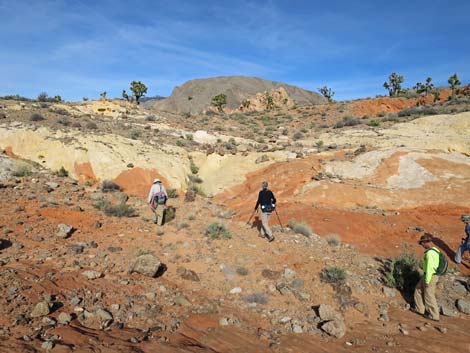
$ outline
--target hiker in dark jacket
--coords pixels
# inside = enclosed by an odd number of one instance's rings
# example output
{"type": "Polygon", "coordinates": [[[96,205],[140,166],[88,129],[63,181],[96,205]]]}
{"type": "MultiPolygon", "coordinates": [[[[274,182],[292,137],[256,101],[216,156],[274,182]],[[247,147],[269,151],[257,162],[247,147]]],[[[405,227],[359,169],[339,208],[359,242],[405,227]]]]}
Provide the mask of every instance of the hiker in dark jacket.
{"type": "Polygon", "coordinates": [[[465,224],[465,228],[466,238],[463,238],[460,246],[457,250],[454,259],[457,264],[460,264],[462,260],[462,257],[465,251],[470,251],[470,215],[462,215],[461,219],[465,224]]]}
{"type": "Polygon", "coordinates": [[[269,226],[269,222],[271,215],[275,208],[276,200],[272,191],[268,189],[268,184],[265,180],[262,183],[262,189],[259,193],[258,199],[254,210],[257,211],[259,206],[261,205],[261,224],[262,222],[261,230],[261,234],[269,240],[269,243],[275,239],[269,226]]]}

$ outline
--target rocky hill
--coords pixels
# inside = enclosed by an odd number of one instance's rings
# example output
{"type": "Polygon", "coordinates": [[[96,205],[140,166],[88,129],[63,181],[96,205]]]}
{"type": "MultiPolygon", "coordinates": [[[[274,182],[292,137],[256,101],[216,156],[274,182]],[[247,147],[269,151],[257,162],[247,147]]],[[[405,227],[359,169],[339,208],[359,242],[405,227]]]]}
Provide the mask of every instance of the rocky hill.
{"type": "MultiPolygon", "coordinates": [[[[256,100],[255,96],[260,93],[268,92],[282,88],[284,89],[287,95],[284,99],[292,100],[296,105],[310,105],[314,104],[325,103],[326,101],[322,96],[317,93],[294,86],[283,83],[271,81],[253,77],[233,76],[217,77],[212,78],[191,80],[185,83],[181,86],[175,87],[170,97],[159,101],[154,104],[155,108],[162,111],[189,113],[199,113],[207,109],[210,105],[212,98],[218,94],[223,93],[227,95],[227,110],[231,111],[236,110],[240,107],[244,99],[252,100],[256,100]]],[[[279,105],[285,104],[282,100],[279,105]]]]}

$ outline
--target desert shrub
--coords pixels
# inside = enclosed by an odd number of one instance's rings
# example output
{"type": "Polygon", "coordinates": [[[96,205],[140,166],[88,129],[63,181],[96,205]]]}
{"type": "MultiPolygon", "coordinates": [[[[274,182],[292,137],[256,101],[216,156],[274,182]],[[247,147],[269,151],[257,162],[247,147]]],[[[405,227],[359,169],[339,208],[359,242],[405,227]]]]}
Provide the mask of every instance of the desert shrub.
{"type": "Polygon", "coordinates": [[[390,259],[385,263],[384,272],[384,282],[388,287],[397,288],[402,291],[407,295],[411,295],[413,292],[415,287],[419,280],[420,276],[418,271],[419,265],[419,261],[416,256],[415,252],[411,250],[405,245],[398,256],[390,259]]]}
{"type": "Polygon", "coordinates": [[[187,144],[186,143],[183,139],[179,139],[176,141],[176,145],[179,147],[183,147],[187,144]]]}
{"type": "Polygon", "coordinates": [[[64,117],[60,117],[62,118],[57,119],[57,123],[58,123],[65,126],[69,126],[71,124],[70,120],[64,117]]]}
{"type": "Polygon", "coordinates": [[[344,117],[342,121],[337,122],[334,126],[334,128],[340,128],[348,126],[355,126],[361,124],[361,123],[357,118],[347,116],[349,117],[344,117]]]}
{"type": "Polygon", "coordinates": [[[267,304],[268,302],[268,298],[266,294],[262,293],[255,292],[248,295],[247,295],[243,298],[245,302],[250,303],[263,304],[267,304]]]}
{"type": "Polygon", "coordinates": [[[324,282],[334,284],[339,284],[345,281],[346,277],[346,273],[345,270],[339,267],[332,266],[323,269],[320,274],[320,279],[324,282]]]}
{"type": "Polygon", "coordinates": [[[81,123],[77,121],[74,122],[70,125],[75,128],[79,128],[81,127],[81,123]]]}
{"type": "Polygon", "coordinates": [[[290,220],[288,224],[289,226],[295,233],[304,235],[304,236],[308,237],[312,236],[313,232],[312,231],[308,225],[304,223],[300,223],[293,219],[291,220],[290,220]]]}
{"type": "Polygon", "coordinates": [[[256,141],[259,143],[265,143],[265,141],[263,137],[259,137],[259,139],[258,137],[256,141]]]}
{"type": "Polygon", "coordinates": [[[30,120],[33,121],[41,121],[46,119],[41,115],[42,114],[37,113],[33,113],[30,117],[30,120]]]}
{"type": "Polygon", "coordinates": [[[189,174],[191,175],[188,175],[188,180],[189,178],[190,182],[199,184],[203,182],[203,180],[198,176],[193,174],[189,174]]]}
{"type": "Polygon", "coordinates": [[[292,139],[295,141],[300,139],[304,136],[303,135],[301,132],[297,132],[293,134],[292,139]]]}
{"type": "Polygon", "coordinates": [[[380,126],[380,122],[375,120],[373,120],[369,122],[368,121],[367,125],[372,127],[376,127],[380,126]]]}
{"type": "Polygon", "coordinates": [[[66,116],[70,116],[69,110],[68,112],[65,108],[59,108],[52,111],[55,112],[57,114],[66,116]]]}
{"type": "Polygon", "coordinates": [[[339,235],[337,234],[331,234],[326,237],[326,239],[328,244],[332,246],[339,246],[341,243],[341,239],[339,235]]]}
{"type": "Polygon", "coordinates": [[[136,130],[133,131],[132,130],[129,136],[130,138],[134,140],[138,139],[141,135],[141,132],[136,130]]]}
{"type": "Polygon", "coordinates": [[[174,219],[175,219],[176,215],[176,208],[171,206],[170,206],[165,210],[163,219],[163,223],[166,224],[174,219]]]}
{"type": "Polygon", "coordinates": [[[100,188],[102,192],[109,192],[120,191],[121,189],[121,187],[119,185],[112,181],[108,180],[104,180],[101,185],[100,188]]]}
{"type": "Polygon", "coordinates": [[[177,190],[173,188],[171,189],[167,189],[167,194],[168,198],[177,198],[178,196],[177,190]]]}
{"type": "Polygon", "coordinates": [[[424,106],[415,106],[417,107],[412,107],[401,110],[403,111],[398,112],[398,117],[404,117],[416,115],[435,115],[439,113],[434,109],[435,108],[424,106]]]}
{"type": "Polygon", "coordinates": [[[184,222],[181,223],[180,222],[177,226],[178,231],[179,230],[189,228],[189,224],[184,222]]]}
{"type": "Polygon", "coordinates": [[[92,121],[86,123],[86,128],[93,130],[99,129],[98,128],[98,127],[96,123],[94,122],[90,122],[92,121]]]}
{"type": "Polygon", "coordinates": [[[56,173],[57,176],[62,177],[68,177],[69,174],[67,170],[62,166],[61,167],[56,173]]]}
{"type": "Polygon", "coordinates": [[[245,276],[249,274],[248,268],[247,270],[245,267],[237,267],[236,272],[238,274],[242,276],[245,276]]]}
{"type": "Polygon", "coordinates": [[[123,217],[133,217],[136,215],[136,211],[128,205],[123,203],[120,203],[116,205],[112,205],[109,201],[105,200],[100,200],[93,204],[93,207],[103,212],[108,216],[123,217]]]}
{"type": "Polygon", "coordinates": [[[190,141],[193,141],[193,135],[189,133],[185,135],[185,138],[190,141]]]}
{"type": "Polygon", "coordinates": [[[145,120],[151,122],[152,122],[156,121],[156,117],[152,115],[148,115],[150,116],[146,116],[145,120]]]}
{"type": "Polygon", "coordinates": [[[203,197],[207,196],[206,195],[203,189],[198,185],[194,183],[191,183],[188,188],[188,191],[194,192],[194,193],[199,195],[203,197]]]}
{"type": "Polygon", "coordinates": [[[193,174],[197,174],[199,170],[199,169],[196,165],[192,159],[190,159],[190,169],[193,174]]]}
{"type": "Polygon", "coordinates": [[[380,111],[382,112],[379,112],[377,116],[380,117],[385,117],[386,113],[384,111],[380,111]]]}
{"type": "Polygon", "coordinates": [[[223,223],[216,222],[212,222],[214,223],[211,223],[207,226],[204,234],[213,240],[223,238],[227,239],[231,239],[232,235],[223,223]]]}
{"type": "Polygon", "coordinates": [[[16,177],[20,177],[29,176],[32,174],[32,169],[30,165],[23,163],[19,163],[21,164],[16,165],[12,171],[12,175],[16,177]]]}
{"type": "Polygon", "coordinates": [[[149,249],[145,248],[139,248],[135,253],[135,255],[136,257],[144,255],[155,255],[155,252],[149,249]]]}

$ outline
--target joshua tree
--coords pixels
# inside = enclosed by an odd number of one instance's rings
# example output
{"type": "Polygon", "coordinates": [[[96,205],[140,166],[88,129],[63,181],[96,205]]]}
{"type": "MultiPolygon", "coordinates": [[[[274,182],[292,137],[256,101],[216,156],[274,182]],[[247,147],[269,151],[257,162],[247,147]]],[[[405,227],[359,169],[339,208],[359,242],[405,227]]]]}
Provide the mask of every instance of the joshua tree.
{"type": "Polygon", "coordinates": [[[403,75],[400,75],[394,72],[393,73],[389,75],[389,82],[384,82],[383,87],[387,89],[389,92],[390,97],[395,97],[400,93],[402,92],[401,84],[405,81],[403,75]]]}
{"type": "Polygon", "coordinates": [[[434,103],[438,102],[440,99],[440,91],[437,89],[436,89],[433,91],[432,92],[434,99],[434,103]]]}
{"type": "Polygon", "coordinates": [[[448,82],[451,88],[452,92],[452,94],[451,99],[455,99],[456,91],[458,87],[459,85],[460,87],[461,82],[459,79],[459,78],[456,73],[455,74],[449,77],[448,82]]]}
{"type": "Polygon", "coordinates": [[[227,96],[224,94],[222,93],[217,95],[212,98],[211,105],[215,106],[221,114],[224,111],[223,109],[224,107],[227,103],[227,96]]]}
{"type": "Polygon", "coordinates": [[[418,94],[422,94],[423,93],[426,95],[431,94],[434,88],[434,85],[431,83],[432,79],[433,78],[429,77],[426,80],[425,85],[420,82],[418,82],[414,88],[418,94]]]}
{"type": "Polygon", "coordinates": [[[242,102],[242,104],[243,108],[248,109],[251,103],[249,99],[244,99],[242,102]]]}
{"type": "Polygon", "coordinates": [[[147,89],[148,89],[145,84],[144,84],[140,81],[132,81],[130,84],[130,88],[133,94],[133,98],[134,97],[137,104],[140,104],[139,99],[147,93],[147,89]]]}
{"type": "Polygon", "coordinates": [[[333,97],[335,93],[332,89],[327,87],[328,86],[324,86],[318,89],[318,90],[326,99],[327,97],[328,102],[333,102],[332,96],[333,97]]]}
{"type": "Polygon", "coordinates": [[[267,111],[274,109],[274,101],[272,96],[268,93],[267,92],[265,98],[266,110],[269,110],[267,111]]]}

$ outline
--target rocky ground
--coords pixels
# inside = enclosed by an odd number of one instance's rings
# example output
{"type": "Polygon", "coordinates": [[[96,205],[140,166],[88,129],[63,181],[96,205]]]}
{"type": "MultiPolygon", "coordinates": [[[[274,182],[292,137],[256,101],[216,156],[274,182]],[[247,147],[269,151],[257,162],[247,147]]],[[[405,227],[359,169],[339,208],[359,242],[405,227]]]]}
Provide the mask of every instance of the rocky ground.
{"type": "Polygon", "coordinates": [[[11,352],[340,352],[354,350],[360,352],[460,352],[468,344],[470,295],[466,286],[470,269],[468,254],[460,267],[450,263],[450,272],[439,280],[438,297],[443,315],[439,324],[409,312],[409,297],[383,284],[388,259],[401,254],[404,244],[421,258],[422,254],[415,241],[425,232],[432,232],[435,242],[451,260],[463,234],[460,214],[469,213],[470,169],[469,115],[466,97],[450,102],[443,101],[430,107],[415,107],[417,100],[383,98],[295,108],[280,111],[188,116],[154,112],[122,101],[102,101],[62,104],[8,101],[0,102],[0,207],[0,351],[11,352]],[[278,199],[278,217],[270,219],[277,237],[273,244],[258,236],[259,218],[247,225],[262,180],[268,180],[278,199]],[[153,177],[160,177],[172,192],[168,214],[175,214],[161,229],[154,225],[145,198],[153,177]]]}
{"type": "MultiPolygon", "coordinates": [[[[458,273],[454,271],[441,279],[438,294],[446,314],[439,323],[429,322],[410,312],[407,304],[399,292],[382,285],[384,258],[360,253],[355,246],[316,236],[306,236],[274,226],[278,238],[272,244],[258,237],[256,228],[237,220],[234,211],[198,196],[194,202],[185,202],[183,197],[170,199],[170,205],[176,209],[176,217],[161,228],[154,225],[144,200],[118,192],[104,193],[95,186],[84,186],[69,178],[55,176],[37,166],[37,171],[26,177],[5,177],[1,187],[2,242],[0,287],[2,291],[0,350],[7,352],[55,351],[112,352],[162,352],[311,351],[339,352],[345,350],[396,352],[433,351],[430,342],[448,341],[447,352],[458,351],[467,343],[469,295],[458,273]],[[124,202],[135,210],[136,217],[108,217],[93,206],[103,199],[116,203],[124,202]],[[346,281],[338,285],[324,283],[320,278],[321,271],[330,265],[346,269],[346,281]],[[231,236],[206,234],[207,226],[215,221],[224,224],[231,236]]],[[[3,164],[13,161],[5,158],[3,164]]]]}

